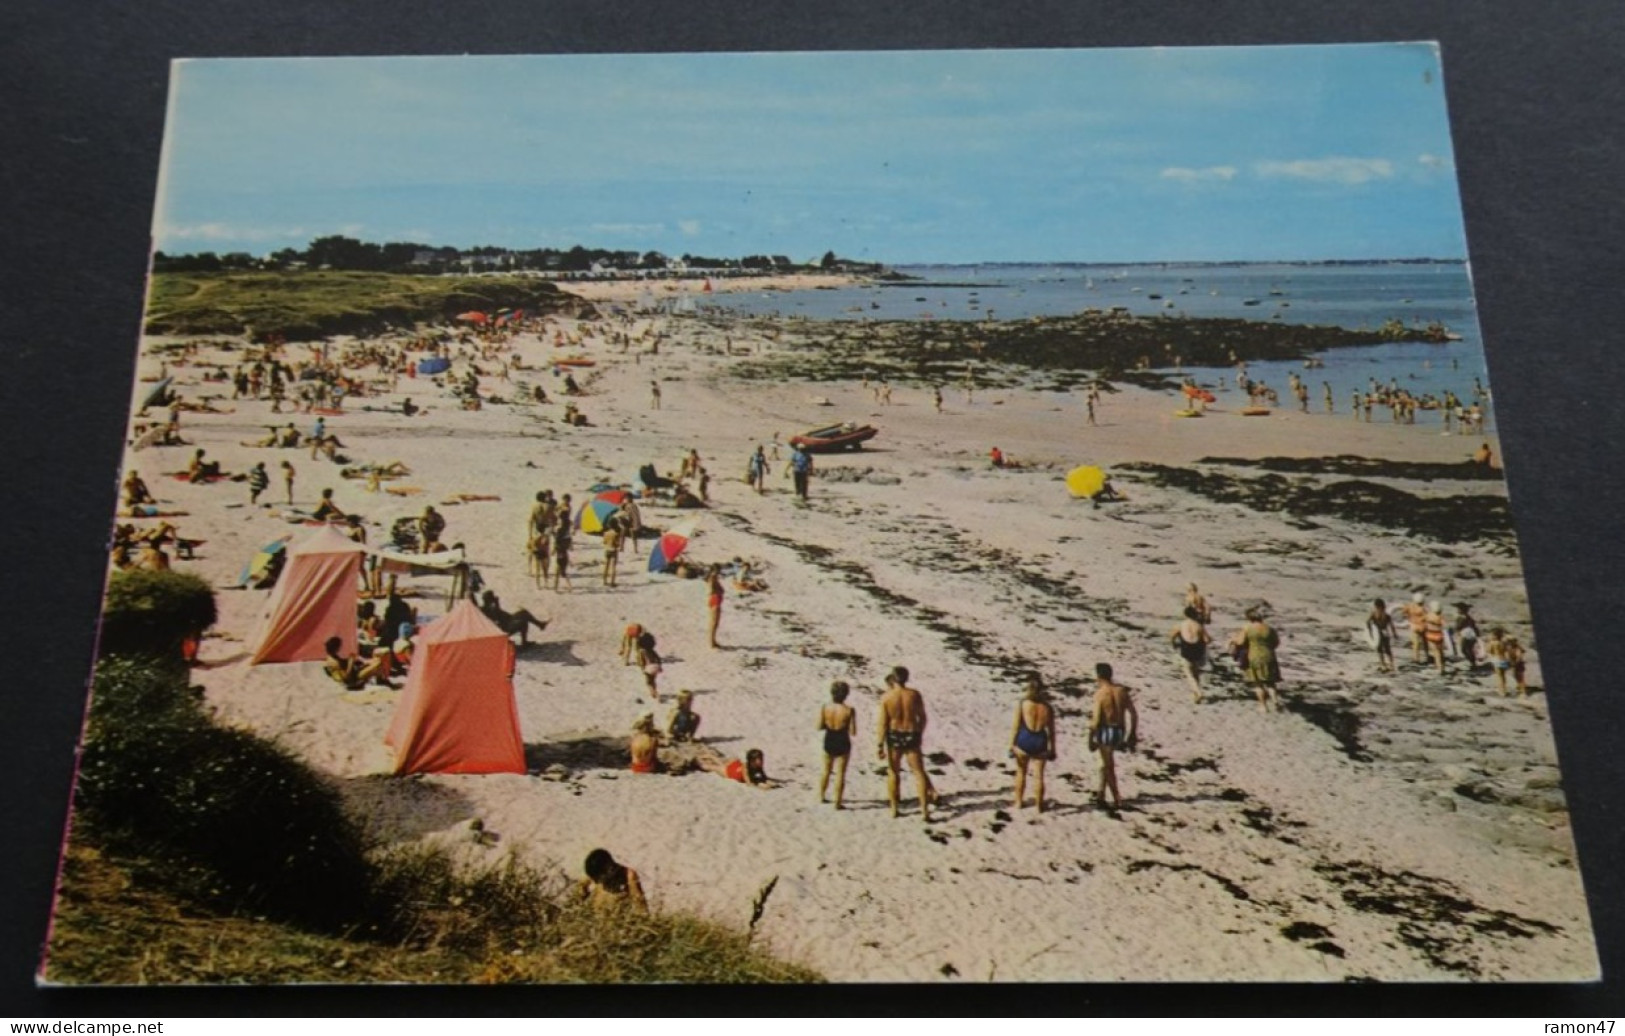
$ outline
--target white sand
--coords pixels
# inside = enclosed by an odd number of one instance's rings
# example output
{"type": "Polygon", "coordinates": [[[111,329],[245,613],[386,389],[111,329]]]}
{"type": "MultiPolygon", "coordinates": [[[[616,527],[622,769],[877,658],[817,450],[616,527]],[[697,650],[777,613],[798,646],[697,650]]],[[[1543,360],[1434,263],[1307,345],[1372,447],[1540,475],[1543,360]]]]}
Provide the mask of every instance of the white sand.
{"type": "MultiPolygon", "coordinates": [[[[645,703],[640,676],[617,661],[621,627],[634,620],[657,632],[667,662],[661,723],[678,688],[694,689],[706,739],[731,756],[759,746],[783,787],[763,792],[706,775],[638,777],[615,765],[571,766],[564,775],[385,778],[391,694],[345,695],[311,664],[246,667],[238,660],[266,592],[221,591],[221,620],[198,677],[222,717],[278,739],[335,779],[380,839],[444,838],[476,815],[502,837],[488,858],[509,852],[575,873],[586,850],[602,845],[639,870],[655,904],[744,927],[761,886],[777,877],[757,934],[774,951],[842,980],[1587,979],[1597,967],[1543,703],[1498,699],[1489,676],[1411,668],[1380,678],[1359,630],[1372,597],[1401,602],[1414,584],[1531,640],[1518,562],[1492,551],[1317,518],[1317,528],[1117,477],[1130,501],[1097,510],[1068,496],[1060,479],[1073,463],[1189,462],[1203,456],[1332,455],[1461,461],[1475,441],[1336,414],[1240,418],[1234,392],[1206,419],[1177,420],[1170,395],[1128,388],[1104,401],[1098,427],[1086,427],[1081,398],[1049,393],[946,391],[946,413],[933,414],[928,389],[897,384],[892,407],[880,407],[856,385],[739,383],[693,344],[719,334],[677,318],[658,357],[623,355],[591,337],[584,351],[600,360],[581,405],[595,427],[566,429],[559,404],[462,411],[422,380],[327,422],[357,460],[406,462],[423,496],[371,495],[307,452],[240,448],[276,418],[266,402],[236,402],[234,414],[184,416],[183,433],[234,472],[266,459],[280,500],[276,461],[292,458],[305,507],[327,486],[382,539],[391,519],[466,492],[503,499],[440,508],[504,603],[553,620],[517,665],[516,688],[525,741],[543,764],[585,731],[621,736],[645,703]],[[600,478],[626,482],[646,459],[668,472],[692,446],[714,476],[693,557],[758,561],[767,592],[728,595],[719,652],[706,649],[704,584],[646,574],[642,557],[624,556],[618,589],[596,585],[597,540],[578,537],[573,592],[537,591],[526,573],[522,527],[537,489],[583,495],[600,478]],[[1165,639],[1191,580],[1209,596],[1221,640],[1257,598],[1274,606],[1288,701],[1347,706],[1369,761],[1357,761],[1299,711],[1264,717],[1232,677],[1213,684],[1208,704],[1193,706],[1165,639]],[[889,817],[874,751],[877,687],[891,665],[908,665],[932,713],[926,747],[945,801],[932,825],[889,817]],[[819,460],[820,468],[873,468],[869,481],[814,480],[810,506],[798,506],[777,466],[762,497],[739,479],[754,444],[837,420],[872,421],[883,430],[871,451],[819,460]],[[1110,661],[1137,694],[1147,750],[1119,761],[1130,810],[1115,818],[1091,806],[1094,762],[1083,746],[1086,698],[1095,661],[1110,661]],[[1019,671],[1030,666],[1063,687],[1049,814],[1011,810],[1008,741],[1019,671]],[[817,803],[818,710],[835,678],[852,680],[860,728],[844,813],[817,803]],[[435,409],[414,419],[357,409],[407,396],[435,409]],[[1045,468],[994,472],[985,460],[992,444],[1045,468]],[[650,410],[648,381],[663,379],[663,409],[650,410]]],[[[245,485],[191,486],[159,475],[185,466],[192,446],[130,454],[185,536],[208,540],[190,569],[225,587],[258,544],[298,528],[248,506],[245,485]]],[[[444,581],[420,579],[426,613],[443,609],[444,581]]],[[[194,384],[197,367],[176,368],[184,395],[231,390],[194,384]]],[[[1411,491],[1498,493],[1500,484],[1474,482],[1411,491]]],[[[555,351],[526,335],[518,347],[536,363],[555,351]]],[[[645,509],[654,526],[682,513],[645,509]]]]}

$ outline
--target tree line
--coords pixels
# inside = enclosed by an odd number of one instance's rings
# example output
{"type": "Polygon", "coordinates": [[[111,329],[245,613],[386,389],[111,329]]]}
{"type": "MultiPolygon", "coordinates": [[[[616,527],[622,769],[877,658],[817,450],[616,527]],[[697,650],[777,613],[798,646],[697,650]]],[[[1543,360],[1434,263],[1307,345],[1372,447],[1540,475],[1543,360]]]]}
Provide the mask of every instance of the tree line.
{"type": "Polygon", "coordinates": [[[797,263],[782,255],[750,255],[734,258],[684,254],[675,260],[659,251],[613,250],[576,245],[569,248],[512,249],[495,246],[480,246],[466,249],[409,242],[374,243],[340,235],[315,238],[305,249],[284,248],[259,257],[247,252],[169,254],[159,250],[153,257],[154,272],[201,272],[318,269],[403,273],[477,273],[531,271],[558,274],[588,273],[596,267],[624,271],[664,272],[678,267],[694,270],[785,272],[818,270],[848,272],[880,272],[881,265],[841,259],[829,250],[817,262],[797,263]]]}

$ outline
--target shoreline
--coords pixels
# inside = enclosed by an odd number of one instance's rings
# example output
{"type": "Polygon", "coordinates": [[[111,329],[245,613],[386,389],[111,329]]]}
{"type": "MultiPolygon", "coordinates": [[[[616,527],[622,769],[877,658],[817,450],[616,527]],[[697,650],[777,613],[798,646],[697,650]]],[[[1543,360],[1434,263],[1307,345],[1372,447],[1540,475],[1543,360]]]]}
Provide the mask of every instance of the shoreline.
{"type": "MultiPolygon", "coordinates": [[[[421,380],[327,418],[355,460],[402,460],[422,496],[373,495],[306,453],[237,447],[273,420],[264,402],[239,401],[233,414],[187,414],[182,432],[238,471],[254,460],[294,458],[302,503],[326,485],[380,537],[392,517],[465,495],[502,497],[448,506],[446,519],[505,603],[553,620],[537,646],[521,652],[515,682],[524,742],[542,759],[551,744],[623,730],[647,704],[639,677],[616,659],[620,629],[633,620],[658,631],[669,663],[658,720],[678,687],[694,690],[705,738],[730,755],[759,746],[783,787],[762,793],[703,775],[648,778],[593,759],[543,774],[380,781],[391,698],[349,699],[310,664],[248,668],[232,660],[242,642],[209,638],[198,680],[222,716],[280,740],[335,779],[383,838],[432,838],[478,816],[508,850],[569,869],[600,844],[637,866],[654,899],[740,927],[764,882],[779,879],[758,931],[773,951],[848,981],[968,979],[1582,979],[1596,969],[1543,703],[1497,700],[1486,673],[1376,675],[1358,626],[1373,595],[1397,602],[1414,586],[1473,602],[1483,618],[1531,636],[1518,561],[1486,542],[1451,543],[1329,515],[1302,520],[1123,474],[1128,501],[1096,510],[1069,498],[1060,480],[1074,463],[1166,465],[1260,479],[1236,461],[1352,455],[1398,465],[1459,465],[1475,441],[1422,428],[1282,410],[1264,420],[1241,418],[1233,389],[1204,420],[1176,420],[1169,393],[1127,384],[1103,401],[1094,427],[1073,394],[1007,387],[947,390],[943,413],[916,387],[880,405],[858,380],[754,381],[733,348],[782,351],[756,320],[638,316],[627,331],[660,336],[660,355],[617,350],[602,325],[556,317],[550,326],[583,337],[586,428],[558,423],[559,403],[460,411],[421,380]],[[770,588],[728,596],[719,652],[705,649],[702,586],[648,574],[628,555],[619,589],[593,586],[594,542],[581,538],[573,593],[535,590],[524,573],[521,532],[532,493],[628,479],[645,460],[669,470],[688,448],[698,449],[714,479],[691,554],[701,560],[748,559],[770,588]],[[1219,613],[1214,639],[1228,637],[1247,603],[1267,599],[1282,631],[1288,712],[1265,718],[1221,665],[1211,705],[1193,706],[1165,642],[1186,583],[1195,580],[1219,613]],[[887,818],[872,753],[877,680],[893,664],[909,665],[932,710],[926,752],[946,802],[938,824],[887,818]],[[1147,749],[1122,761],[1123,792],[1134,808],[1114,818],[1088,805],[1094,774],[1081,737],[1093,663],[1105,659],[1137,693],[1147,749]],[[1050,772],[1050,814],[1012,811],[1005,749],[1019,672],[1038,668],[1055,688],[1061,756],[1050,772]],[[877,423],[873,450],[819,458],[810,504],[796,507],[777,462],[763,497],[739,481],[750,449],[835,419],[877,423]],[[817,805],[815,716],[831,679],[852,681],[860,730],[844,813],[817,805]],[[1140,923],[1126,929],[1097,924],[1103,902],[1133,903],[1140,923]],[[432,409],[415,418],[357,408],[410,396],[432,409]],[[990,445],[1034,466],[991,470],[990,445]],[[651,377],[664,385],[661,410],[649,403],[651,377]]],[[[234,578],[248,552],[290,526],[243,506],[244,489],[158,480],[189,448],[163,447],[128,455],[207,551],[191,567],[218,585],[234,578]]],[[[220,632],[246,638],[263,592],[222,591],[220,632]]],[[[1505,497],[1504,482],[1429,484],[1392,473],[1407,493],[1505,497]]],[[[514,345],[532,367],[557,354],[542,338],[523,334],[514,345]]],[[[423,577],[421,607],[438,611],[442,585],[423,577]]],[[[645,522],[664,526],[686,513],[648,508],[645,522]]],[[[486,375],[485,392],[517,396],[517,388],[486,375]]],[[[1319,487],[1355,474],[1301,472],[1319,487]]]]}

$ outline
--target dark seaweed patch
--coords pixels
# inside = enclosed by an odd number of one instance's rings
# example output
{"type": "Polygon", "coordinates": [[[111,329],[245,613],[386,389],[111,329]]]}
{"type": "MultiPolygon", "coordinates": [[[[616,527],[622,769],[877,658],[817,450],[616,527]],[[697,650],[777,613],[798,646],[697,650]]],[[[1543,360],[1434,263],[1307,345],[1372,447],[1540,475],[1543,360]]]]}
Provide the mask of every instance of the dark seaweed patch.
{"type": "Polygon", "coordinates": [[[1128,873],[1133,874],[1154,868],[1160,868],[1178,872],[1197,872],[1216,883],[1236,899],[1242,901],[1249,901],[1253,898],[1244,888],[1229,878],[1194,864],[1177,864],[1154,860],[1142,860],[1130,861],[1126,868],[1128,873]]]}
{"type": "Polygon", "coordinates": [[[1380,477],[1430,482],[1435,480],[1502,481],[1504,476],[1500,469],[1488,468],[1469,460],[1457,463],[1408,462],[1368,458],[1352,455],[1338,455],[1330,457],[1310,458],[1270,457],[1255,459],[1220,457],[1204,457],[1197,463],[1257,468],[1267,471],[1294,474],[1345,475],[1369,478],[1380,477]]]}

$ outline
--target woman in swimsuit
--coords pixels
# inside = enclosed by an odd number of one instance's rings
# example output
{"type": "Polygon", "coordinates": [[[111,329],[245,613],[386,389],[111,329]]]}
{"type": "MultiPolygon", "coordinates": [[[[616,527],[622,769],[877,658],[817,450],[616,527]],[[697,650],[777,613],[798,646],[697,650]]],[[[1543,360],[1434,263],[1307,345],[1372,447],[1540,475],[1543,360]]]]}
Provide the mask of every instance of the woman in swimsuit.
{"type": "Polygon", "coordinates": [[[1045,810],[1044,777],[1046,763],[1055,758],[1054,712],[1037,673],[1027,676],[1023,700],[1018,704],[1013,728],[1011,750],[1017,764],[1015,783],[1015,805],[1017,809],[1024,808],[1026,782],[1030,764],[1035,768],[1035,799],[1037,811],[1041,813],[1045,810]]]}
{"type": "Polygon", "coordinates": [[[1203,700],[1202,689],[1200,680],[1201,672],[1207,661],[1207,648],[1212,639],[1203,625],[1200,611],[1193,605],[1188,605],[1183,612],[1184,620],[1170,635],[1171,643],[1179,654],[1186,678],[1193,692],[1193,702],[1200,704],[1203,700]]]}
{"type": "Polygon", "coordinates": [[[852,738],[855,734],[855,710],[845,703],[850,692],[850,686],[844,681],[835,681],[830,688],[831,701],[820,709],[818,729],[823,732],[823,757],[819,788],[820,803],[825,802],[827,787],[832,768],[836,771],[835,809],[843,809],[845,779],[850,755],[852,738]]]}
{"type": "Polygon", "coordinates": [[[719,647],[716,636],[720,622],[723,601],[725,593],[719,565],[713,564],[706,570],[705,581],[708,593],[709,625],[708,629],[709,645],[713,650],[719,647]]]}
{"type": "Polygon", "coordinates": [[[1246,646],[1247,654],[1244,675],[1247,681],[1255,686],[1262,712],[1280,711],[1277,685],[1280,680],[1280,672],[1275,652],[1279,642],[1278,634],[1264,621],[1262,613],[1258,608],[1249,608],[1245,614],[1248,623],[1230,640],[1233,647],[1246,646]]]}
{"type": "Polygon", "coordinates": [[[635,722],[629,745],[631,771],[635,773],[657,773],[658,761],[657,753],[659,742],[655,729],[653,713],[644,712],[635,722]]]}

